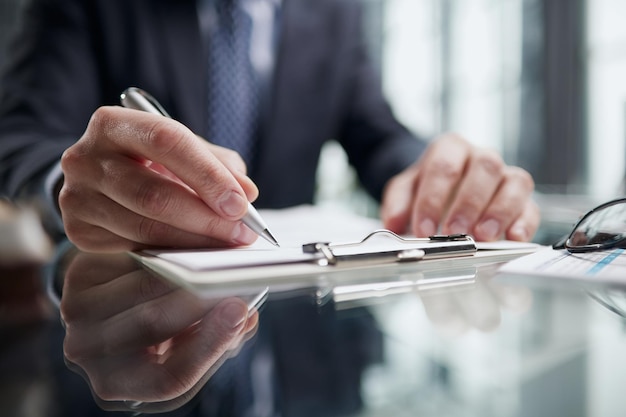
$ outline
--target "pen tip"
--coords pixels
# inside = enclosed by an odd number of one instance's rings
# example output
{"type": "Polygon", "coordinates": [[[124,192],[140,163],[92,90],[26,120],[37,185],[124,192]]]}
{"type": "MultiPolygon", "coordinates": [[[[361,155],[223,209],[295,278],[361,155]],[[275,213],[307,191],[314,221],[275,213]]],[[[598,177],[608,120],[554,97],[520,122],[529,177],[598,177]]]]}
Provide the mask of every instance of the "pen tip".
{"type": "Polygon", "coordinates": [[[278,242],[268,229],[265,229],[263,232],[262,236],[268,241],[277,247],[281,247],[280,246],[278,242]]]}

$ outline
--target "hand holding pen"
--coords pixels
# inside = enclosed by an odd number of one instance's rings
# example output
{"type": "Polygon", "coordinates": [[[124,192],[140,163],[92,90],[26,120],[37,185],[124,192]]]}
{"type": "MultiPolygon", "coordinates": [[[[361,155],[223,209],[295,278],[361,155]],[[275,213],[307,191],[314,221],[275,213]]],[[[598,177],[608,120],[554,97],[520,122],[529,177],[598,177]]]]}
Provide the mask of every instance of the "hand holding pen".
{"type": "MultiPolygon", "coordinates": [[[[146,92],[136,87],[131,87],[124,91],[121,95],[120,99],[123,106],[129,108],[145,111],[155,114],[161,115],[165,117],[170,117],[164,108],[150,95],[146,92]]],[[[247,212],[242,219],[243,223],[266,240],[275,246],[279,246],[277,241],[265,223],[252,204],[248,203],[247,212]]]]}
{"type": "Polygon", "coordinates": [[[174,120],[146,112],[116,107],[101,107],[93,114],[82,137],[65,151],[61,162],[64,178],[58,201],[67,235],[78,247],[86,251],[109,252],[157,247],[217,247],[247,245],[255,241],[258,234],[240,222],[249,212],[249,202],[255,200],[259,190],[245,173],[245,164],[235,152],[209,143],[198,137],[186,127],[174,120]]]}

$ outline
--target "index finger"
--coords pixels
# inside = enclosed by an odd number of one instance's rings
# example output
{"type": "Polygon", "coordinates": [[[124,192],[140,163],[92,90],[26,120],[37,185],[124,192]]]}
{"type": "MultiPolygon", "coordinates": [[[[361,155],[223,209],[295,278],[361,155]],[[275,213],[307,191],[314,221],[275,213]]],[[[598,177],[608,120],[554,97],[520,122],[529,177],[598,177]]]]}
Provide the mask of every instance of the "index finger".
{"type": "Polygon", "coordinates": [[[419,164],[419,174],[411,222],[413,231],[418,236],[429,236],[437,233],[438,227],[448,208],[450,196],[454,194],[461,180],[466,167],[469,151],[468,144],[462,140],[450,139],[458,143],[453,146],[449,146],[450,138],[433,143],[419,164]]]}
{"type": "Polygon", "coordinates": [[[106,139],[108,146],[121,153],[154,161],[164,166],[197,193],[204,202],[223,218],[231,220],[238,220],[246,213],[248,200],[245,192],[235,177],[194,133],[177,121],[145,112],[117,107],[101,107],[94,113],[87,130],[95,130],[106,139]]]}

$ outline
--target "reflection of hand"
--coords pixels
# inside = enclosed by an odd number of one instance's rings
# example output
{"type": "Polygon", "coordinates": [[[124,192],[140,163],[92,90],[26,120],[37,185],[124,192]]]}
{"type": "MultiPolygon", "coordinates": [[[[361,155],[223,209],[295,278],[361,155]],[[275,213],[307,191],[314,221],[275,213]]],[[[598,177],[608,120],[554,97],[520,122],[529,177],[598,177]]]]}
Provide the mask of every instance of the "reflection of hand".
{"type": "Polygon", "coordinates": [[[103,407],[125,407],[112,403],[116,401],[145,403],[148,408],[152,402],[175,407],[188,402],[226,358],[256,331],[258,312],[249,315],[247,305],[243,300],[234,297],[218,300],[201,299],[136,267],[133,261],[125,255],[113,256],[79,254],[68,268],[61,303],[61,313],[66,329],[64,352],[71,367],[86,378],[98,400],[109,401],[103,407]]]}
{"type": "Polygon", "coordinates": [[[471,284],[434,290],[419,291],[426,314],[431,322],[443,333],[449,335],[459,335],[471,329],[487,332],[494,330],[500,326],[502,310],[505,309],[517,312],[527,311],[532,303],[532,293],[526,287],[509,286],[497,283],[490,279],[481,279],[478,274],[475,281],[471,284]]]}
{"type": "Polygon", "coordinates": [[[384,194],[381,214],[385,227],[402,234],[411,226],[411,232],[418,236],[434,235],[440,225],[442,233],[470,233],[478,240],[496,240],[503,236],[512,240],[530,240],[539,225],[539,209],[530,197],[535,184],[529,174],[521,168],[505,165],[498,154],[472,146],[458,136],[449,134],[443,136],[431,144],[418,162],[389,181],[384,194]]]}
{"type": "Polygon", "coordinates": [[[114,107],[102,107],[94,113],[82,138],[65,152],[62,159],[64,182],[59,194],[59,203],[67,236],[80,248],[89,251],[107,252],[138,249],[150,246],[207,247],[252,243],[258,236],[238,221],[246,213],[248,201],[252,201],[259,195],[256,186],[245,174],[245,163],[235,152],[211,144],[199,138],[178,122],[164,117],[134,110],[114,107]]]}

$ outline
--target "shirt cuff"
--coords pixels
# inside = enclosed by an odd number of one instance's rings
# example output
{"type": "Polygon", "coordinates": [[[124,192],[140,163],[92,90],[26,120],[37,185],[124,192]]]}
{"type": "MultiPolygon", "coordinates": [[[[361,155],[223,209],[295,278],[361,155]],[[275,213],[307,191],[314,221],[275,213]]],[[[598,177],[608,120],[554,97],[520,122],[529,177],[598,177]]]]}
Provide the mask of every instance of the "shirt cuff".
{"type": "Polygon", "coordinates": [[[45,224],[48,229],[56,235],[64,234],[64,226],[58,204],[58,196],[56,192],[57,185],[63,180],[63,174],[60,159],[48,172],[43,181],[43,195],[47,213],[46,214],[45,224]]]}

